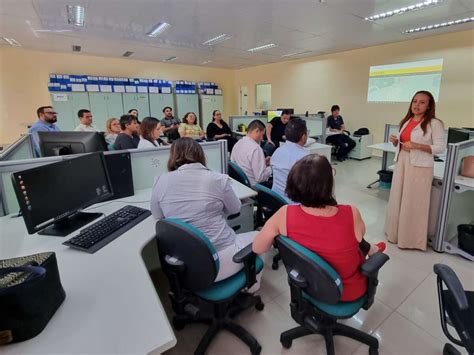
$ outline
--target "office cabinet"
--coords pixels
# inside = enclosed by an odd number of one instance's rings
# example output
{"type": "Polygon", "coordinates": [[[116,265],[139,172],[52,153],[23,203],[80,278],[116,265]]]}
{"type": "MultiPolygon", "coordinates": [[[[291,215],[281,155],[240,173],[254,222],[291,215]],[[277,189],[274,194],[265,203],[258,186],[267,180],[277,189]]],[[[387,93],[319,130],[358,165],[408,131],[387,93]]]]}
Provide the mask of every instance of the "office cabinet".
{"type": "Polygon", "coordinates": [[[200,99],[199,102],[200,106],[200,110],[201,126],[205,130],[210,122],[212,122],[212,114],[214,110],[219,110],[222,114],[222,118],[224,119],[224,115],[223,108],[224,110],[223,99],[223,95],[200,95],[200,99]]]}
{"type": "Polygon", "coordinates": [[[176,94],[176,112],[175,116],[183,119],[184,115],[188,112],[194,112],[198,116],[199,116],[199,111],[198,94],[176,94]]]}
{"type": "Polygon", "coordinates": [[[139,113],[139,119],[150,116],[149,93],[122,93],[123,105],[123,112],[126,113],[131,109],[137,109],[139,113]]]}
{"type": "Polygon", "coordinates": [[[372,149],[367,147],[372,144],[373,140],[372,135],[354,136],[351,135],[350,138],[356,142],[356,146],[354,148],[349,154],[348,156],[353,159],[360,160],[371,158],[372,153],[372,149]]]}
{"type": "Polygon", "coordinates": [[[79,123],[77,112],[81,109],[90,109],[89,96],[87,92],[50,92],[52,105],[58,114],[57,117],[58,119],[57,124],[62,131],[72,131],[79,123]]]}
{"type": "Polygon", "coordinates": [[[150,111],[150,115],[155,118],[160,119],[165,116],[162,112],[164,107],[168,106],[173,108],[173,114],[176,115],[173,94],[158,94],[150,93],[149,95],[150,111]]]}
{"type": "Polygon", "coordinates": [[[90,108],[92,112],[93,116],[93,125],[100,131],[105,131],[106,127],[106,121],[110,118],[119,118],[124,113],[123,108],[122,93],[114,93],[92,92],[89,93],[90,108]]]}

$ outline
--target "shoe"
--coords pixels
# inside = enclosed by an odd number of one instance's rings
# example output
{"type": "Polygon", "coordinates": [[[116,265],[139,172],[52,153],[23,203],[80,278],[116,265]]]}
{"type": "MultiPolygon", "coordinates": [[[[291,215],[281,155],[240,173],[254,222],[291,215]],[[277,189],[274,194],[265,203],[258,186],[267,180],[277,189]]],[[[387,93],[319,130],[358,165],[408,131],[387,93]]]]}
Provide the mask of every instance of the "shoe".
{"type": "Polygon", "coordinates": [[[374,244],[378,247],[379,251],[380,252],[384,252],[386,248],[386,244],[384,242],[380,242],[376,244],[374,244]]]}

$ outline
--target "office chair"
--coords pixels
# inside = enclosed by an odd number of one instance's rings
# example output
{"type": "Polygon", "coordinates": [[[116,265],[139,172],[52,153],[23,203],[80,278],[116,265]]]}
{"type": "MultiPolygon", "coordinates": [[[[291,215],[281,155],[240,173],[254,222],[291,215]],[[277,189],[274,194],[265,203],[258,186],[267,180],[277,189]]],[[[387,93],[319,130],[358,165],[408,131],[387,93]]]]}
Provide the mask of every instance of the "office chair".
{"type": "Polygon", "coordinates": [[[178,219],[162,219],[156,223],[156,234],[159,254],[162,267],[169,280],[171,292],[170,297],[175,315],[172,320],[173,326],[176,330],[182,330],[187,323],[198,322],[210,324],[210,326],[196,349],[194,354],[204,354],[210,343],[220,329],[225,329],[240,338],[250,349],[252,354],[260,354],[261,346],[255,338],[242,327],[231,321],[231,317],[249,306],[254,306],[258,310],[265,308],[259,296],[247,295],[246,306],[239,305],[237,297],[242,295],[241,291],[246,288],[250,288],[256,281],[256,274],[263,269],[263,261],[253,253],[251,244],[234,255],[233,262],[244,264],[244,268],[229,278],[216,282],[214,281],[219,271],[219,258],[216,250],[205,234],[193,226],[178,219]],[[213,307],[212,315],[196,306],[196,299],[208,306],[210,303],[213,307]]]}
{"type": "Polygon", "coordinates": [[[363,307],[366,311],[373,304],[378,283],[378,271],[389,258],[385,253],[376,253],[366,260],[360,267],[361,273],[367,277],[367,292],[363,297],[351,302],[339,302],[343,288],[341,279],[334,269],[315,253],[309,250],[290,239],[279,235],[276,239],[277,245],[288,273],[288,280],[291,292],[291,301],[290,305],[292,318],[301,326],[283,332],[280,337],[280,341],[283,347],[290,348],[294,339],[311,334],[321,334],[325,337],[327,355],[335,355],[333,336],[338,335],[348,337],[369,345],[369,355],[378,354],[378,340],[374,337],[359,330],[337,322],[337,320],[351,318],[363,307]]]}
{"type": "Polygon", "coordinates": [[[229,160],[228,163],[228,175],[232,178],[250,188],[252,188],[252,187],[248,178],[246,174],[242,169],[242,168],[235,163],[229,160]]]}
{"type": "MultiPolygon", "coordinates": [[[[435,264],[433,268],[437,276],[437,284],[441,325],[444,333],[449,340],[455,344],[465,348],[469,354],[474,354],[474,291],[465,291],[459,279],[455,273],[449,266],[442,264],[435,264]],[[455,338],[450,334],[447,326],[448,324],[455,328],[459,338],[459,340],[455,338]],[[443,283],[446,285],[447,289],[443,290],[443,283]]],[[[456,355],[461,354],[453,345],[446,343],[443,350],[443,355],[456,355]]]]}
{"type": "MultiPolygon", "coordinates": [[[[283,206],[288,204],[288,202],[285,198],[274,191],[260,184],[255,184],[254,189],[258,192],[257,199],[258,206],[257,213],[257,226],[263,226],[266,221],[283,206]]],[[[273,271],[278,269],[278,264],[281,258],[277,248],[277,254],[273,258],[272,267],[273,271]]]]}

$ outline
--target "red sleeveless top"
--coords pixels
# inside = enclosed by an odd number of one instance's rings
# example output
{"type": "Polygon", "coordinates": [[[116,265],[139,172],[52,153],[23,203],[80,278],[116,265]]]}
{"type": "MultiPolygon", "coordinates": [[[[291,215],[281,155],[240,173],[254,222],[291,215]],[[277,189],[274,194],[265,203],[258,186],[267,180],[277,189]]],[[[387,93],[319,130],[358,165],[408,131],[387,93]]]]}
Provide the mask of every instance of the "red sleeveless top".
{"type": "Polygon", "coordinates": [[[338,210],[336,214],[330,217],[314,216],[304,212],[300,205],[288,205],[286,219],[287,227],[287,234],[289,238],[300,244],[310,250],[315,252],[334,268],[342,279],[343,289],[341,301],[352,301],[364,295],[366,291],[367,283],[366,277],[359,272],[359,267],[366,260],[359,248],[359,243],[355,236],[353,216],[351,206],[345,205],[338,205],[338,210]]]}

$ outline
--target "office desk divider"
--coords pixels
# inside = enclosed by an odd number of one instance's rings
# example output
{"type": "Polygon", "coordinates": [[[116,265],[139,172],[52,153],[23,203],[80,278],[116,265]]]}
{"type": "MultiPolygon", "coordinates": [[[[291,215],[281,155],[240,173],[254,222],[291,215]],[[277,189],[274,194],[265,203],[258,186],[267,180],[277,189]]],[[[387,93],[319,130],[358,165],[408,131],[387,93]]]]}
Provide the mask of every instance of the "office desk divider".
{"type": "Polygon", "coordinates": [[[258,119],[259,120],[265,125],[268,123],[267,118],[267,116],[229,116],[229,126],[232,131],[234,131],[238,130],[238,126],[243,123],[247,128],[250,123],[254,120],[258,119]]]}
{"type": "MultiPolygon", "coordinates": [[[[140,150],[136,149],[128,150],[131,155],[133,181],[135,191],[142,189],[151,188],[155,179],[158,175],[167,171],[167,164],[170,150],[170,146],[160,147],[140,150]]],[[[79,155],[66,155],[64,156],[49,157],[30,159],[0,161],[0,216],[18,212],[19,208],[11,180],[11,173],[32,168],[51,163],[73,158],[79,155]]],[[[222,173],[227,173],[227,140],[220,140],[218,141],[206,142],[200,143],[206,156],[207,165],[210,170],[222,173]]],[[[103,154],[119,154],[124,151],[110,151],[103,154]]]]}
{"type": "Polygon", "coordinates": [[[448,150],[446,158],[446,163],[443,181],[443,186],[440,211],[437,227],[436,236],[433,242],[433,250],[440,252],[446,252],[460,255],[469,260],[474,262],[474,256],[458,248],[457,243],[457,225],[464,224],[474,223],[474,179],[460,176],[463,157],[474,155],[474,139],[466,141],[454,144],[448,144],[448,150]]]}
{"type": "Polygon", "coordinates": [[[16,141],[6,148],[0,155],[0,161],[12,161],[17,160],[30,159],[35,158],[34,148],[33,147],[32,138],[30,134],[25,134],[16,141]]]}

